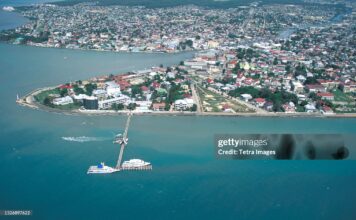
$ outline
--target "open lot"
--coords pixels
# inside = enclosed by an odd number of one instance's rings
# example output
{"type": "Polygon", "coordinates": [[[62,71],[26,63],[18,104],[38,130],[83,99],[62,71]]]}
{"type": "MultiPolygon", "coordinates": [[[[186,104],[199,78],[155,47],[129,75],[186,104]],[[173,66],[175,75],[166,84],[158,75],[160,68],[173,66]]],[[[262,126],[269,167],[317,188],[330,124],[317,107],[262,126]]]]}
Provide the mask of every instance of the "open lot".
{"type": "Polygon", "coordinates": [[[229,109],[233,112],[244,112],[248,113],[255,112],[246,106],[240,104],[235,101],[230,100],[223,96],[219,94],[217,94],[204,88],[198,86],[197,91],[203,106],[203,111],[208,112],[222,112],[224,111],[224,107],[229,109]]]}

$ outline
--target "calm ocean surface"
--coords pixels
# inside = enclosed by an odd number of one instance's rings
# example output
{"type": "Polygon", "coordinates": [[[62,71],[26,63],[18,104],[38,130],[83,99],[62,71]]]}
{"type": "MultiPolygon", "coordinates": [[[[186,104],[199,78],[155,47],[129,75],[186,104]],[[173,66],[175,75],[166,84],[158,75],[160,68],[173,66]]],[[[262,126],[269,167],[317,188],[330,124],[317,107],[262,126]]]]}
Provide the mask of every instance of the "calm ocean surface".
{"type": "Polygon", "coordinates": [[[170,65],[190,57],[191,53],[171,55],[163,54],[134,54],[80,51],[29,47],[0,44],[0,128],[0,210],[13,209],[33,210],[33,216],[22,219],[287,219],[356,219],[356,161],[232,161],[215,159],[213,143],[214,133],[334,133],[356,135],[356,119],[288,118],[166,117],[149,116],[133,117],[129,132],[130,141],[124,155],[126,159],[139,158],[152,162],[154,169],[148,172],[125,172],[102,176],[85,174],[89,166],[104,160],[108,165],[115,165],[119,149],[112,142],[113,135],[123,130],[126,116],[73,116],[38,111],[15,105],[16,94],[23,95],[38,87],[58,84],[73,80],[84,79],[100,74],[119,73],[161,64],[170,65]],[[79,136],[90,141],[77,142],[79,136]]]}
{"type": "Polygon", "coordinates": [[[102,176],[86,175],[87,167],[103,160],[110,165],[115,164],[119,149],[111,143],[114,134],[122,131],[126,118],[122,116],[75,116],[50,113],[29,109],[15,104],[16,93],[22,95],[35,88],[94,76],[100,73],[117,73],[133,69],[140,69],[162,63],[166,65],[176,63],[191,56],[191,54],[168,55],[160,54],[124,54],[39,48],[0,44],[0,78],[1,86],[0,125],[1,129],[0,136],[0,209],[30,209],[34,211],[33,219],[169,219],[191,219],[195,218],[216,219],[286,219],[349,219],[356,214],[354,207],[356,195],[354,187],[356,183],[356,161],[229,161],[215,160],[212,136],[217,133],[329,133],[356,134],[356,119],[280,118],[171,117],[159,117],[155,116],[133,117],[129,132],[130,141],[124,158],[140,158],[153,162],[154,170],[149,172],[126,172],[102,176]],[[83,137],[91,137],[92,141],[85,142],[67,141],[62,137],[83,137]]]}
{"type": "Polygon", "coordinates": [[[0,30],[4,30],[14,28],[21,25],[26,23],[28,20],[20,15],[20,14],[13,12],[8,12],[1,9],[5,6],[14,6],[12,7],[29,5],[50,2],[54,2],[57,0],[0,0],[0,30]]]}

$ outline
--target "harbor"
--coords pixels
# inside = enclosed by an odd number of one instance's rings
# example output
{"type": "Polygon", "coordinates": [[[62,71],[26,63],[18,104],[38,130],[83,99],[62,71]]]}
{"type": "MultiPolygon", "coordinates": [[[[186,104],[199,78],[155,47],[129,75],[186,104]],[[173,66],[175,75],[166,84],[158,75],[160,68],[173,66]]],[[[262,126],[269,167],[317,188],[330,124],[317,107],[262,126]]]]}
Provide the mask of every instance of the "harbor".
{"type": "Polygon", "coordinates": [[[119,144],[120,148],[120,150],[116,166],[114,168],[112,167],[107,166],[102,162],[96,166],[90,166],[87,172],[87,174],[105,174],[117,172],[123,170],[152,170],[152,164],[148,162],[146,162],[140,159],[130,159],[132,160],[122,162],[125,148],[128,143],[128,131],[130,124],[131,118],[133,114],[129,112],[124,131],[123,135],[120,134],[116,135],[115,139],[113,143],[115,144],[119,144]]]}
{"type": "MultiPolygon", "coordinates": [[[[120,70],[120,60],[109,63],[109,54],[85,52],[72,58],[78,51],[57,50],[9,45],[0,45],[0,51],[3,58],[0,63],[3,68],[3,104],[0,108],[4,115],[0,121],[3,130],[1,134],[2,141],[1,162],[2,183],[1,198],[8,206],[15,207],[21,203],[22,207],[29,207],[34,210],[34,216],[27,219],[68,219],[69,213],[71,219],[169,219],[178,206],[186,211],[177,213],[177,219],[185,219],[189,215],[194,215],[198,218],[220,218],[226,210],[211,211],[214,204],[228,201],[231,206],[223,206],[231,209],[237,205],[245,212],[234,213],[236,218],[246,215],[257,218],[263,217],[252,212],[254,208],[265,207],[270,210],[276,210],[276,204],[281,203],[282,218],[293,212],[297,212],[299,207],[306,204],[304,198],[308,196],[308,204],[312,204],[305,214],[321,212],[326,208],[340,217],[340,210],[346,211],[352,208],[356,200],[351,197],[347,197],[354,188],[356,181],[353,177],[356,169],[352,161],[261,161],[234,161],[216,160],[212,152],[214,135],[221,133],[329,133],[356,134],[356,118],[312,117],[265,117],[251,116],[247,117],[232,115],[220,116],[166,115],[149,113],[142,115],[134,114],[131,119],[128,136],[129,142],[124,151],[123,161],[135,158],[139,158],[152,163],[154,167],[152,171],[124,170],[110,174],[87,175],[88,167],[104,161],[107,166],[115,167],[119,152],[119,146],[111,143],[118,132],[123,133],[128,113],[96,114],[55,113],[42,107],[38,110],[20,106],[15,103],[16,95],[23,96],[36,88],[59,84],[71,77],[74,79],[89,78],[89,72],[96,76],[98,72],[125,71],[123,64],[120,70]],[[76,142],[61,139],[68,136],[73,137],[87,136],[103,138],[98,141],[76,142]],[[53,67],[42,63],[49,63],[52,58],[63,62],[53,67]],[[328,203],[323,206],[315,205],[314,201],[320,201],[321,194],[328,203]],[[336,200],[325,199],[334,192],[339,194],[336,200]],[[67,211],[60,216],[55,216],[60,206],[67,211]],[[279,199],[267,202],[271,195],[278,195],[279,199]],[[188,201],[197,201],[199,205],[192,207],[188,201]],[[347,202],[340,204],[342,198],[350,198],[347,202]],[[93,56],[101,62],[90,62],[93,56]],[[36,77],[39,81],[31,82],[32,77],[36,77]],[[150,212],[160,213],[159,218],[150,212]],[[37,56],[27,56],[33,52],[37,56]],[[63,60],[63,56],[68,56],[68,60],[63,60]],[[340,193],[333,189],[343,189],[340,193]],[[295,205],[289,206],[291,199],[295,205]],[[197,214],[197,208],[203,212],[197,214]],[[299,195],[302,190],[304,197],[299,195]]],[[[140,54],[125,54],[127,63],[140,54]]],[[[140,57],[142,62],[149,66],[155,65],[152,60],[148,65],[146,59],[140,57]]],[[[110,57],[120,55],[110,53],[110,57]]],[[[264,216],[273,218],[270,213],[264,216]]]]}

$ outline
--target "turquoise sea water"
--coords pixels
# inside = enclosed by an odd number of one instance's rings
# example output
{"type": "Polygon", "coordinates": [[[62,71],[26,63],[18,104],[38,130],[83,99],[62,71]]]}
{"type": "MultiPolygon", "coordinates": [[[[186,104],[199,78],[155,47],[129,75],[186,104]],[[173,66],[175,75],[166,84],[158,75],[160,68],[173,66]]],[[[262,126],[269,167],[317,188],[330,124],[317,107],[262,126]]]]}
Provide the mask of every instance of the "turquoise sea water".
{"type": "Polygon", "coordinates": [[[115,165],[119,149],[111,143],[114,134],[122,131],[126,118],[122,116],[78,116],[57,114],[29,109],[15,104],[16,93],[22,95],[38,87],[58,84],[72,80],[83,79],[99,74],[117,73],[135,69],[140,69],[162,63],[166,65],[176,63],[191,56],[191,54],[168,55],[164,54],[122,54],[41,48],[0,44],[0,101],[0,128],[0,209],[33,209],[33,216],[25,219],[232,219],[354,219],[356,215],[355,207],[356,199],[356,161],[232,161],[215,159],[213,143],[214,133],[337,133],[352,135],[356,133],[356,119],[288,118],[270,118],[183,117],[153,116],[133,117],[129,132],[130,141],[124,156],[127,159],[137,157],[153,163],[154,170],[147,172],[124,172],[111,175],[86,175],[89,166],[104,161],[109,165],[115,165]],[[91,141],[85,142],[68,141],[63,139],[83,137],[91,137],[91,141]]]}
{"type": "MultiPolygon", "coordinates": [[[[0,210],[11,209],[33,209],[33,216],[20,218],[28,219],[288,219],[355,219],[356,189],[356,161],[232,161],[215,159],[213,143],[214,134],[221,133],[333,133],[356,135],[356,119],[286,118],[164,117],[146,116],[133,118],[129,133],[130,142],[123,156],[127,159],[136,157],[152,162],[155,169],[148,172],[125,172],[104,176],[86,175],[89,166],[104,160],[108,165],[115,165],[119,148],[111,143],[114,134],[122,131],[126,118],[122,116],[80,116],[64,115],[29,109],[15,104],[16,94],[22,95],[36,88],[94,76],[99,74],[118,73],[163,64],[167,65],[174,64],[191,56],[191,54],[166,55],[162,54],[122,54],[38,48],[0,44],[0,128],[0,210]],[[75,142],[78,138],[82,140],[88,138],[89,142],[75,142]]],[[[12,13],[0,12],[0,29],[12,28],[26,21],[21,17],[12,13]]],[[[39,1],[0,1],[0,6],[31,4],[39,1]]]]}
{"type": "Polygon", "coordinates": [[[3,11],[1,5],[0,7],[0,31],[9,29],[14,28],[23,24],[27,22],[28,20],[19,14],[18,13],[10,12],[3,11]]]}
{"type": "Polygon", "coordinates": [[[10,6],[15,7],[20,6],[24,6],[42,3],[59,1],[57,0],[0,0],[0,31],[15,28],[28,22],[28,19],[25,18],[18,13],[14,12],[10,12],[4,11],[1,9],[5,6],[10,6]]]}

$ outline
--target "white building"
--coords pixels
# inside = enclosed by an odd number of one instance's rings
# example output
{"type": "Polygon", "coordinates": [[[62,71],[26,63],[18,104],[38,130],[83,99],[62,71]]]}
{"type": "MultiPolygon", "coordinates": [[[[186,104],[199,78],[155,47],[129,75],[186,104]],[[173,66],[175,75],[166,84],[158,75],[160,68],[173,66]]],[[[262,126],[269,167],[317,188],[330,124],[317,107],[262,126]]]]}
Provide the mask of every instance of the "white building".
{"type": "Polygon", "coordinates": [[[135,111],[138,112],[150,112],[152,111],[148,108],[150,108],[152,104],[152,101],[135,101],[136,105],[137,105],[135,111]]]}
{"type": "Polygon", "coordinates": [[[112,108],[110,107],[114,104],[124,104],[130,101],[130,99],[129,97],[125,95],[121,95],[121,96],[110,99],[105,100],[101,101],[98,102],[98,105],[99,109],[107,109],[112,108]]]}
{"type": "Polygon", "coordinates": [[[97,89],[93,91],[92,94],[94,96],[100,98],[106,98],[107,96],[108,95],[106,90],[101,89],[97,89]]]}
{"type": "Polygon", "coordinates": [[[89,97],[91,97],[85,94],[80,94],[78,95],[74,95],[73,98],[78,101],[83,101],[81,100],[88,98],[89,97]]]}
{"type": "Polygon", "coordinates": [[[180,99],[175,101],[174,106],[175,110],[185,110],[192,107],[194,104],[194,100],[189,98],[184,98],[186,99],[180,99]]]}
{"type": "Polygon", "coordinates": [[[65,105],[73,103],[73,99],[69,96],[64,96],[66,97],[57,98],[53,100],[53,104],[56,105],[65,105]]]}
{"type": "Polygon", "coordinates": [[[292,81],[292,82],[294,86],[294,91],[297,93],[302,93],[304,92],[304,88],[303,84],[299,81],[292,81]]]}
{"type": "Polygon", "coordinates": [[[305,111],[309,113],[315,112],[316,111],[316,107],[312,104],[308,104],[303,107],[305,107],[305,111]]]}
{"type": "Polygon", "coordinates": [[[241,99],[242,99],[246,102],[247,102],[252,99],[252,96],[249,94],[241,94],[241,99]]]}
{"type": "Polygon", "coordinates": [[[115,96],[115,97],[120,95],[121,93],[120,87],[117,83],[113,81],[110,81],[105,83],[106,85],[106,93],[110,96],[115,96]]]}

